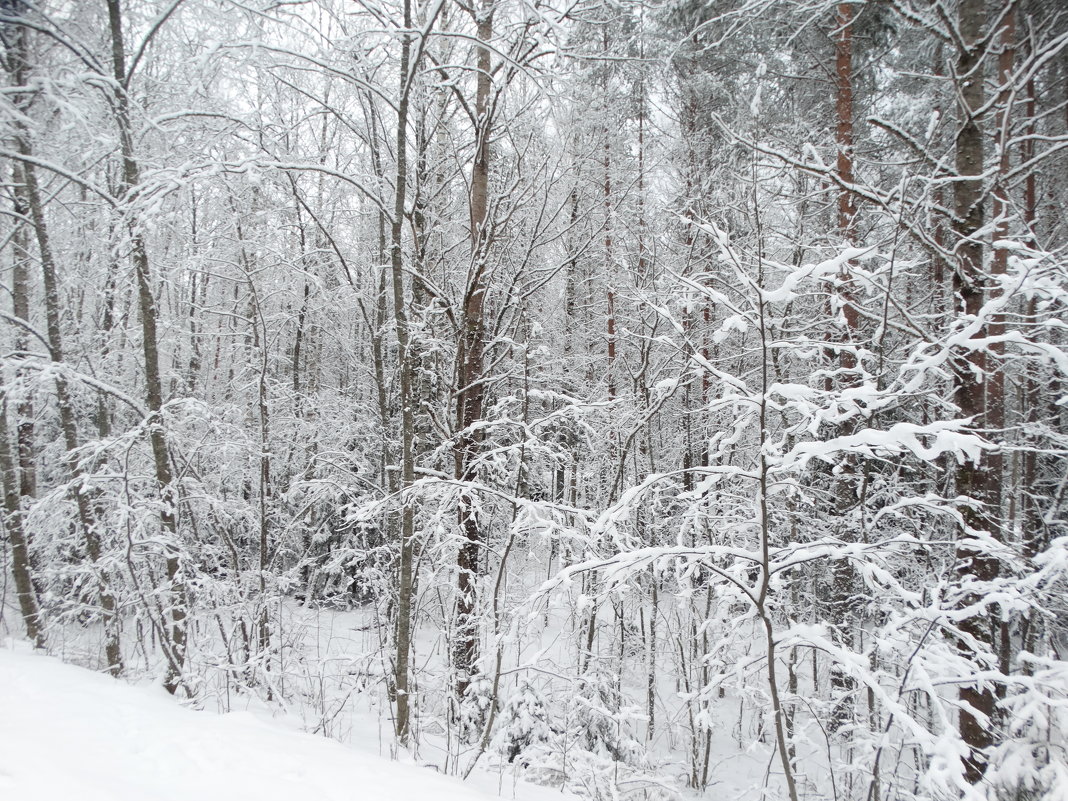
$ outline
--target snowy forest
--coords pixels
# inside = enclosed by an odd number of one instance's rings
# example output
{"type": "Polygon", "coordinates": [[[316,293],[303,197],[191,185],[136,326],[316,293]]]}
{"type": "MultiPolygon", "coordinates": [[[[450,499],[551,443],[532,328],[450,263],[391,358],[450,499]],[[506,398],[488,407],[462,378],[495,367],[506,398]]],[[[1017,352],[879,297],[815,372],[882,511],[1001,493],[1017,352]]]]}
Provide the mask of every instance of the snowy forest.
{"type": "Polygon", "coordinates": [[[34,651],[168,692],[186,707],[287,716],[305,730],[464,778],[487,773],[582,798],[876,801],[1064,801],[1068,794],[1068,9],[1062,0],[0,0],[0,474],[3,492],[0,648],[34,651]]]}

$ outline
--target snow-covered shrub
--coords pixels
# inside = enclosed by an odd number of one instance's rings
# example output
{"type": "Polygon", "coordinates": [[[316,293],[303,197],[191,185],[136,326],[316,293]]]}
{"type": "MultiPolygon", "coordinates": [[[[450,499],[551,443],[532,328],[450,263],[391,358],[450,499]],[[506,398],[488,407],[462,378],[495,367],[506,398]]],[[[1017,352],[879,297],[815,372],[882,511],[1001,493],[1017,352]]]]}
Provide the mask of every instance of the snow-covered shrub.
{"type": "Polygon", "coordinates": [[[621,698],[610,676],[602,671],[591,670],[580,681],[573,699],[568,734],[582,748],[591,753],[610,757],[613,761],[631,764],[640,764],[643,754],[643,748],[636,738],[631,725],[632,715],[621,703],[621,698]]]}
{"type": "Polygon", "coordinates": [[[465,742],[476,742],[481,736],[486,724],[493,702],[492,693],[492,682],[485,675],[478,675],[473,678],[466,689],[460,706],[459,723],[461,736],[465,742]]]}
{"type": "Polygon", "coordinates": [[[501,713],[498,729],[493,739],[493,747],[511,763],[533,745],[547,742],[553,734],[545,704],[540,694],[529,682],[521,682],[515,693],[510,696],[501,713]]]}

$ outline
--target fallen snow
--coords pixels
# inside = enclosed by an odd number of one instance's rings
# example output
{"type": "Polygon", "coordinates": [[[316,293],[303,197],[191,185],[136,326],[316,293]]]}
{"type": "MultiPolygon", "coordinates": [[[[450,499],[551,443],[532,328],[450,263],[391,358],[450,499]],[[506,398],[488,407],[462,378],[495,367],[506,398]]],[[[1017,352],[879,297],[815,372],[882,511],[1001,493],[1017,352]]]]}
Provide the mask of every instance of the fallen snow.
{"type": "MultiPolygon", "coordinates": [[[[9,645],[0,649],[0,799],[27,801],[235,801],[407,801],[478,801],[495,797],[479,789],[421,767],[359,752],[324,738],[298,732],[246,712],[221,715],[185,709],[158,687],[137,687],[9,645]]],[[[527,788],[539,794],[547,788],[527,788]]],[[[504,792],[511,797],[511,782],[504,792]]]]}

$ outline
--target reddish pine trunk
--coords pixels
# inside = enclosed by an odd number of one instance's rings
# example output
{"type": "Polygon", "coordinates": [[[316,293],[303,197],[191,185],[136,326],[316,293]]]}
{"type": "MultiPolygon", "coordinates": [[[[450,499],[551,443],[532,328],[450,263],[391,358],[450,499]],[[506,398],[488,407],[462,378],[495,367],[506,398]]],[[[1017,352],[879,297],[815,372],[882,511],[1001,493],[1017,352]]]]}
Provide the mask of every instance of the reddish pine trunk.
{"type": "MultiPolygon", "coordinates": [[[[984,104],[982,33],[985,11],[984,0],[961,0],[958,23],[965,43],[958,55],[956,74],[960,76],[959,95],[961,122],[956,142],[956,170],[961,179],[954,184],[954,229],[958,242],[954,288],[959,301],[959,313],[970,319],[978,315],[986,298],[983,257],[985,248],[978,236],[984,224],[982,173],[984,168],[983,135],[975,114],[984,104]]],[[[999,575],[999,563],[963,540],[969,536],[966,529],[985,530],[997,536],[1000,505],[1001,458],[987,453],[980,463],[965,462],[957,471],[957,493],[985,504],[982,510],[962,509],[965,526],[957,552],[957,569],[963,581],[988,582],[999,575]]],[[[978,784],[986,770],[989,749],[994,743],[992,724],[996,709],[996,695],[991,687],[977,684],[962,686],[958,694],[962,703],[976,711],[962,709],[959,722],[961,738],[971,751],[963,760],[967,781],[978,784]]],[[[972,418],[975,425],[983,425],[989,402],[981,376],[988,375],[989,361],[983,351],[975,350],[959,357],[955,369],[955,399],[962,417],[972,418]]],[[[984,646],[993,646],[988,615],[981,613],[961,622],[960,630],[984,646]]],[[[961,599],[962,606],[974,605],[980,598],[970,594],[961,599]]],[[[970,658],[977,656],[969,644],[961,643],[962,654],[970,658]]]]}

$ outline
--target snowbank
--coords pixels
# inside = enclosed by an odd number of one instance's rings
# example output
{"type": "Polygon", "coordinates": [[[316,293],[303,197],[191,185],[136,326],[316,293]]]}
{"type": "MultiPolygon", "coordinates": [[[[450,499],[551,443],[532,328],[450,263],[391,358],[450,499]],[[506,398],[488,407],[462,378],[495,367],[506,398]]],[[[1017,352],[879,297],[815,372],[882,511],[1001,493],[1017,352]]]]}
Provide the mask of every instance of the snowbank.
{"type": "Polygon", "coordinates": [[[50,658],[0,646],[0,799],[15,801],[195,801],[385,801],[480,801],[494,796],[429,770],[358,752],[324,738],[296,732],[245,713],[219,715],[182,708],[158,688],[135,687],[50,658]]]}

